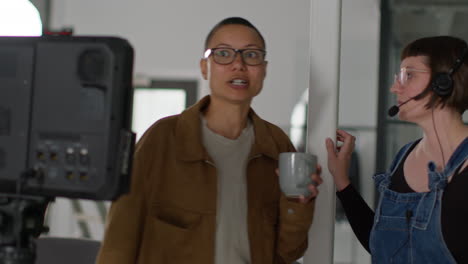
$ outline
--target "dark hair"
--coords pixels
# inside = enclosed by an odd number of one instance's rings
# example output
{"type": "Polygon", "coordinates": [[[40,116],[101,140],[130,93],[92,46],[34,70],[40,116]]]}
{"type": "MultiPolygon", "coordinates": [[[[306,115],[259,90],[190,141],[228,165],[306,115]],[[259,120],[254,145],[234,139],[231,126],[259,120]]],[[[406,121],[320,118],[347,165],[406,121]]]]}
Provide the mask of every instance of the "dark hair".
{"type": "MultiPolygon", "coordinates": [[[[428,60],[424,63],[431,69],[431,81],[437,73],[446,73],[454,66],[455,62],[463,53],[468,47],[467,43],[463,40],[455,37],[447,36],[436,36],[417,39],[406,46],[402,52],[401,56],[401,60],[413,56],[427,56],[428,60]]],[[[466,57],[459,69],[452,74],[453,84],[453,90],[450,96],[445,97],[441,97],[434,93],[431,94],[430,100],[426,106],[428,109],[438,105],[452,107],[462,114],[468,107],[468,63],[466,57]]],[[[431,84],[425,89],[429,90],[431,85],[431,84]]]]}
{"type": "Polygon", "coordinates": [[[215,25],[208,34],[205,40],[205,49],[207,49],[208,45],[214,34],[217,30],[226,25],[242,25],[250,28],[254,30],[259,36],[261,40],[264,47],[265,48],[266,48],[265,41],[262,35],[258,29],[251,23],[247,20],[243,18],[239,17],[231,17],[224,19],[215,25]]]}

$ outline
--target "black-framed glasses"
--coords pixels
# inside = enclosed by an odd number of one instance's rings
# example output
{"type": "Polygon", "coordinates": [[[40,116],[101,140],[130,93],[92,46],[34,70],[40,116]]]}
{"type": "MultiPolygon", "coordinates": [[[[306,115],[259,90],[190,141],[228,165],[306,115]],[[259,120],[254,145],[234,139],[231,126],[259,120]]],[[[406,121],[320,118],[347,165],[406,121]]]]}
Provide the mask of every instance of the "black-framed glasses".
{"type": "Polygon", "coordinates": [[[244,63],[248,65],[253,66],[259,65],[265,62],[266,51],[262,49],[238,49],[223,47],[219,48],[207,49],[204,54],[205,59],[212,55],[214,61],[219,64],[226,65],[231,63],[235,60],[237,53],[239,53],[244,63]]]}

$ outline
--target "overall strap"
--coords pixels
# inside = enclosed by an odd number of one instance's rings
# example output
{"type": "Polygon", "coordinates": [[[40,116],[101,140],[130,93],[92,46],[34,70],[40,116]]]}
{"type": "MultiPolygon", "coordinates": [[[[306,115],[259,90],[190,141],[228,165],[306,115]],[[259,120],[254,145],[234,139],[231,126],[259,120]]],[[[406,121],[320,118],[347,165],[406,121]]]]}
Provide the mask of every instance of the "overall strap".
{"type": "Polygon", "coordinates": [[[446,177],[448,177],[452,175],[458,167],[459,168],[468,158],[468,137],[466,137],[462,142],[456,149],[452,155],[445,168],[443,172],[446,177]]]}
{"type": "Polygon", "coordinates": [[[456,149],[450,158],[443,171],[439,173],[436,168],[436,164],[432,161],[428,162],[429,185],[429,190],[440,189],[444,189],[448,183],[448,177],[454,174],[455,170],[459,167],[465,162],[468,157],[468,136],[456,149]]]}
{"type": "Polygon", "coordinates": [[[421,139],[418,139],[418,140],[408,143],[399,150],[392,162],[390,166],[388,171],[386,173],[378,174],[374,175],[373,178],[375,182],[375,186],[381,191],[386,188],[390,185],[390,179],[391,177],[395,172],[398,168],[400,164],[403,160],[409,150],[413,148],[414,145],[418,144],[421,139]]]}

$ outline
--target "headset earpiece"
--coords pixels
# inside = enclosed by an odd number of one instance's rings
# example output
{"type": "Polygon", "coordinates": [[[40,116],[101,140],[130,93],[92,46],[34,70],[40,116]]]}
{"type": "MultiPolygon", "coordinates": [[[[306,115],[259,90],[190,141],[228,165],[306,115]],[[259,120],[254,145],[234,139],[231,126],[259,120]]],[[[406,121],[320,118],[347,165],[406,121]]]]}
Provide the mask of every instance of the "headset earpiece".
{"type": "Polygon", "coordinates": [[[437,73],[433,78],[433,80],[431,84],[431,88],[434,93],[441,97],[445,97],[450,96],[453,90],[453,80],[450,74],[448,73],[437,73]]]}
{"type": "Polygon", "coordinates": [[[468,47],[465,47],[460,57],[456,59],[455,63],[454,64],[448,72],[444,72],[435,74],[430,85],[431,86],[431,90],[439,96],[441,97],[445,97],[450,96],[453,90],[453,80],[452,75],[459,69],[468,53],[468,47]]]}

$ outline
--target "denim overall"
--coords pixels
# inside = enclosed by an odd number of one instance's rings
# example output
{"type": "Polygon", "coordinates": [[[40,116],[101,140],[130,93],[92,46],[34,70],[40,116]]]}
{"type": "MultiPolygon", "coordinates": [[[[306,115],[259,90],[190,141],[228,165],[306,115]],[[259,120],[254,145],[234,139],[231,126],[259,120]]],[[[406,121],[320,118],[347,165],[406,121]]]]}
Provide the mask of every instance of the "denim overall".
{"type": "Polygon", "coordinates": [[[390,172],[373,176],[380,193],[380,197],[374,220],[374,224],[371,232],[369,245],[372,257],[372,263],[425,264],[435,263],[440,264],[456,263],[444,241],[441,226],[441,205],[443,192],[447,183],[447,178],[454,173],[456,169],[462,165],[468,157],[468,136],[457,148],[442,172],[436,172],[436,165],[432,162],[428,163],[429,192],[419,193],[399,193],[389,189],[391,177],[412,145],[417,144],[419,140],[408,144],[401,149],[395,158],[390,168],[390,172]]]}

